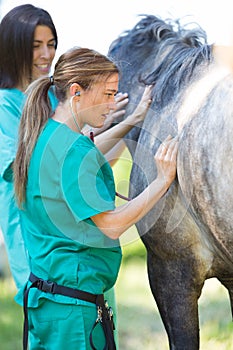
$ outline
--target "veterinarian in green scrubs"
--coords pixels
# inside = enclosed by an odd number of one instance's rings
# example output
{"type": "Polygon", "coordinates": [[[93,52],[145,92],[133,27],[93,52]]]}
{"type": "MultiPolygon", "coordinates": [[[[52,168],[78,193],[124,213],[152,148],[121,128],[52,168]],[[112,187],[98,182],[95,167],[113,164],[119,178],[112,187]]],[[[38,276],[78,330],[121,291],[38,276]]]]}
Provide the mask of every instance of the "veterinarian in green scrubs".
{"type": "MultiPolygon", "coordinates": [[[[101,212],[114,209],[115,189],[111,166],[89,138],[71,130],[65,125],[50,119],[39,138],[31,159],[28,175],[27,193],[25,211],[22,211],[23,226],[31,234],[26,236],[26,245],[30,254],[30,263],[33,273],[43,279],[54,280],[57,284],[79,289],[96,294],[100,294],[109,290],[115,283],[121,260],[121,251],[118,241],[112,240],[103,234],[93,223],[89,218],[101,212]]],[[[29,330],[33,334],[34,328],[44,342],[53,344],[54,349],[64,349],[67,345],[67,338],[72,339],[80,338],[78,349],[89,349],[89,335],[96,318],[96,305],[88,302],[64,296],[42,292],[37,289],[32,289],[29,294],[28,306],[35,309],[31,314],[33,328],[29,330]],[[48,322],[52,330],[48,333],[48,322]],[[70,325],[66,325],[68,317],[70,325]]],[[[104,348],[102,327],[98,325],[94,332],[94,342],[99,350],[104,348]]],[[[37,349],[38,336],[32,337],[31,349],[37,349]]]]}

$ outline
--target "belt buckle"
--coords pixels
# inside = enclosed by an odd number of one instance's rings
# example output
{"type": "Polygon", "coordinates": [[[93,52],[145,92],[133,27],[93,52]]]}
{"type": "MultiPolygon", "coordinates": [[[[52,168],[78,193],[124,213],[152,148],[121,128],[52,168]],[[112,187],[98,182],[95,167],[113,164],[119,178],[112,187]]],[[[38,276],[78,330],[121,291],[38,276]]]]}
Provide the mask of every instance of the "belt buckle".
{"type": "Polygon", "coordinates": [[[46,292],[53,293],[54,289],[55,282],[54,284],[54,282],[42,280],[38,280],[38,283],[37,288],[42,291],[46,292]]]}

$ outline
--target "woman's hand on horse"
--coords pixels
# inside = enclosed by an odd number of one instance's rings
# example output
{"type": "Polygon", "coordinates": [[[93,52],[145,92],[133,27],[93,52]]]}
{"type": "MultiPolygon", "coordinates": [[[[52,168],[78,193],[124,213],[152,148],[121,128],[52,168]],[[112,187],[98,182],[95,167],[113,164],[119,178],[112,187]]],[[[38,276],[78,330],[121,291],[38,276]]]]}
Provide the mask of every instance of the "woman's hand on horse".
{"type": "Polygon", "coordinates": [[[120,121],[117,119],[121,118],[120,119],[124,116],[126,111],[125,108],[129,101],[127,93],[118,92],[115,96],[115,109],[110,111],[105,122],[108,126],[111,126],[112,123],[117,123],[120,121]]]}
{"type": "Polygon", "coordinates": [[[120,92],[116,94],[115,99],[115,104],[116,108],[115,109],[110,111],[105,122],[105,129],[107,129],[114,123],[118,123],[119,121],[118,119],[122,118],[125,114],[125,112],[126,112],[124,108],[125,108],[129,101],[128,96],[128,95],[129,94],[120,92]]]}
{"type": "Polygon", "coordinates": [[[128,93],[126,93],[118,92],[115,97],[115,102],[116,108],[115,110],[111,110],[110,114],[109,112],[109,117],[112,118],[112,122],[117,121],[117,119],[123,117],[125,114],[125,108],[129,101],[128,97],[128,93]]]}
{"type": "Polygon", "coordinates": [[[151,93],[152,91],[152,85],[148,85],[150,86],[146,86],[140,101],[138,105],[134,111],[127,119],[127,121],[133,125],[135,125],[143,121],[144,120],[152,101],[151,93]]]}
{"type": "Polygon", "coordinates": [[[170,134],[162,143],[158,149],[155,155],[155,160],[157,168],[158,175],[156,176],[159,178],[163,178],[167,185],[169,187],[175,178],[176,176],[177,157],[178,147],[178,138],[176,137],[173,138],[170,134]]]}

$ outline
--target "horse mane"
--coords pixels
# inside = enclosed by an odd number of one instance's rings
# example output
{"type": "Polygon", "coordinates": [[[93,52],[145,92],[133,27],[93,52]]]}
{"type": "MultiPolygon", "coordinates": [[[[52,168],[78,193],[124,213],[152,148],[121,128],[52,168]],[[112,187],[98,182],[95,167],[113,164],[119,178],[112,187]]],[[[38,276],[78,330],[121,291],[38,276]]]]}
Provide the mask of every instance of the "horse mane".
{"type": "Polygon", "coordinates": [[[144,17],[130,30],[124,31],[117,39],[113,41],[109,48],[109,56],[113,55],[120,69],[122,69],[128,77],[129,81],[138,77],[137,81],[142,85],[154,85],[153,94],[153,99],[161,108],[173,99],[171,98],[178,94],[185,85],[190,83],[202,71],[207,67],[212,60],[212,46],[208,45],[206,32],[196,23],[190,23],[182,24],[182,18],[178,19],[173,19],[169,18],[165,19],[152,15],[138,15],[144,17]]]}
{"type": "Polygon", "coordinates": [[[132,65],[133,65],[134,60],[138,62],[145,57],[152,51],[154,50],[154,45],[159,43],[169,38],[176,37],[177,33],[174,29],[174,23],[172,23],[172,20],[167,19],[166,21],[157,16],[151,15],[144,15],[142,14],[138,17],[143,17],[131,30],[127,30],[122,33],[117,39],[112,42],[109,48],[108,54],[109,56],[113,55],[115,61],[119,56],[127,58],[128,57],[132,65]],[[136,49],[137,51],[137,55],[134,55],[136,49]]]}
{"type": "Polygon", "coordinates": [[[114,40],[110,46],[109,51],[113,51],[115,49],[119,49],[119,48],[123,42],[127,46],[143,46],[145,43],[150,42],[154,37],[156,41],[161,41],[164,37],[169,37],[174,34],[173,27],[171,24],[166,22],[162,19],[156,16],[152,15],[144,15],[142,14],[138,17],[144,17],[130,30],[126,30],[115,40],[114,40]]]}
{"type": "Polygon", "coordinates": [[[205,31],[199,27],[192,29],[187,29],[180,27],[177,35],[162,41],[156,56],[156,65],[153,70],[146,76],[140,78],[146,85],[154,85],[153,95],[153,99],[162,109],[175,96],[182,91],[185,86],[188,85],[200,76],[209,66],[213,59],[212,45],[208,45],[205,31]]]}

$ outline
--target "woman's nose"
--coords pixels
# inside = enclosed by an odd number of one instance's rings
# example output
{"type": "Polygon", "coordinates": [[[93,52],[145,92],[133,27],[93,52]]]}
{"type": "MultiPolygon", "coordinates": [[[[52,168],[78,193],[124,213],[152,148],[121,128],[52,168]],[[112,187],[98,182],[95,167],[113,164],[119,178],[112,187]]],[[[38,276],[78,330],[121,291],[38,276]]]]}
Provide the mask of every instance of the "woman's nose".
{"type": "Polygon", "coordinates": [[[41,48],[40,56],[44,58],[50,58],[50,50],[49,49],[46,45],[41,48]]]}

